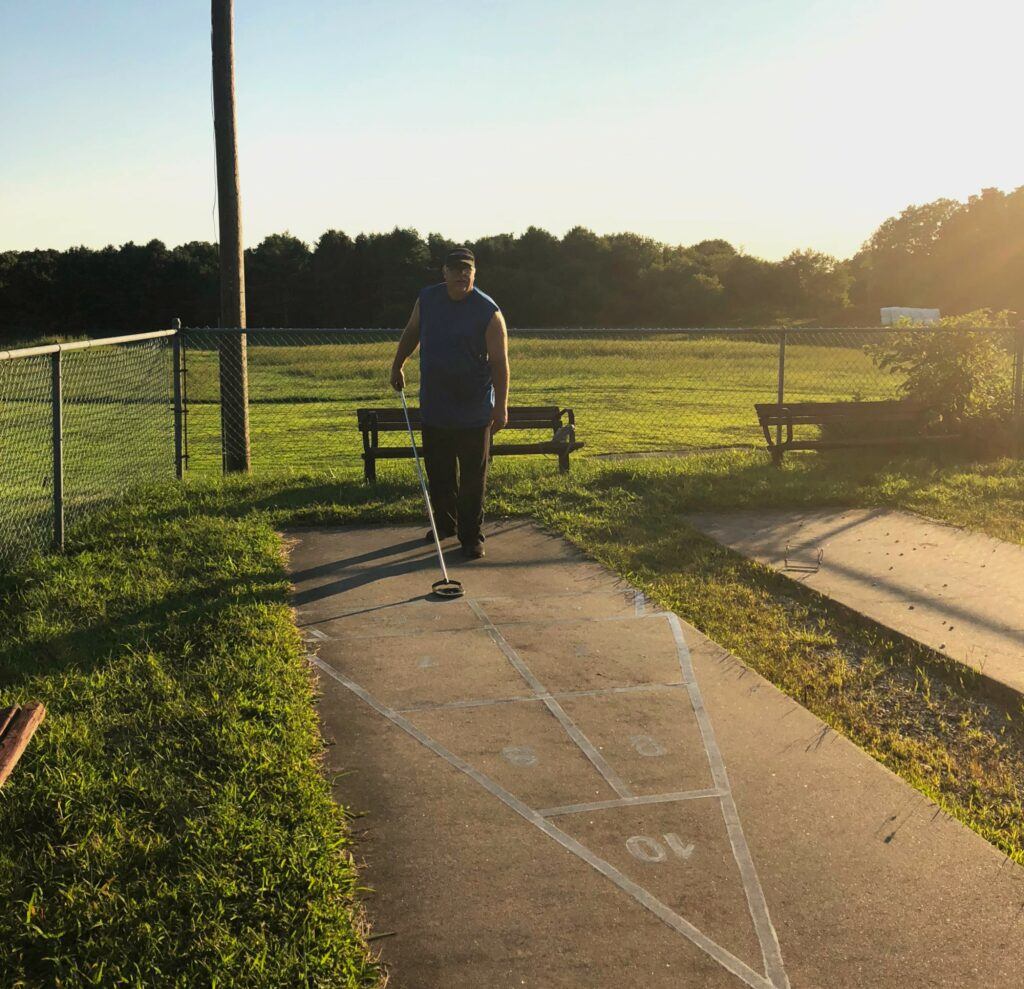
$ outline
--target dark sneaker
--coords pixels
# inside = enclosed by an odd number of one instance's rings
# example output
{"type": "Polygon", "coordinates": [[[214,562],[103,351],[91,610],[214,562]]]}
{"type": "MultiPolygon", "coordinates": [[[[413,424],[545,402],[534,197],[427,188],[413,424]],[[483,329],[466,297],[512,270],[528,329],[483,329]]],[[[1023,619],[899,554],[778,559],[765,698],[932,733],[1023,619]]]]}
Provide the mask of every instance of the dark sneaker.
{"type": "Polygon", "coordinates": [[[481,540],[471,543],[466,543],[462,544],[462,553],[465,558],[470,559],[478,559],[485,556],[485,551],[481,540]]]}
{"type": "MultiPolygon", "coordinates": [[[[443,540],[451,538],[455,535],[454,531],[439,528],[437,533],[439,540],[443,541],[443,540]]],[[[428,543],[433,543],[433,533],[431,530],[427,530],[424,537],[424,541],[428,543]]]]}

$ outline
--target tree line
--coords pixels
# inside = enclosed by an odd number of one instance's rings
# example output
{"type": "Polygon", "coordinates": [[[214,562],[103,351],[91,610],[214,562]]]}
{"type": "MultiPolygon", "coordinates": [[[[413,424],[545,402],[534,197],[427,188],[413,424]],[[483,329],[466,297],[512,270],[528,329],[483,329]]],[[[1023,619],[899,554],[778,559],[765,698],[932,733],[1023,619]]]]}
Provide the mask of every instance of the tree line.
{"type": "MultiPolygon", "coordinates": [[[[677,247],[631,233],[600,235],[578,226],[559,238],[535,226],[518,236],[502,234],[469,242],[478,259],[478,285],[499,301],[512,327],[609,327],[808,324],[813,325],[876,325],[881,305],[936,306],[946,315],[984,308],[1024,310],[1024,189],[1007,193],[988,188],[964,203],[948,199],[910,208],[884,222],[856,255],[844,261],[811,249],[795,251],[777,263],[751,256],[720,238],[677,247]]],[[[0,339],[12,341],[44,336],[106,335],[166,328],[176,316],[187,326],[217,325],[219,306],[217,244],[197,241],[170,248],[154,239],[145,245],[0,252],[0,339]]],[[[404,325],[418,290],[438,278],[444,255],[455,243],[436,233],[423,238],[414,229],[351,236],[332,228],[310,246],[287,232],[271,235],[246,253],[248,325],[396,327],[404,325]]]]}

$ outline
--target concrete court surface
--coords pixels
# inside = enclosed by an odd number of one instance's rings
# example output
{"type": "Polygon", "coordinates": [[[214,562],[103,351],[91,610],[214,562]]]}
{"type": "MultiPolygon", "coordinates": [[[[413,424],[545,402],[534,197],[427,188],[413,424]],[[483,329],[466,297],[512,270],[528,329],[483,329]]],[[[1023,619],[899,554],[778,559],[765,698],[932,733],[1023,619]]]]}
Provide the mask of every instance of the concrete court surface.
{"type": "Polygon", "coordinates": [[[475,987],[844,987],[1023,986],[1024,978],[1024,871],[676,616],[662,612],[565,542],[523,521],[488,526],[487,559],[467,563],[451,552],[451,569],[466,586],[467,597],[444,602],[426,598],[437,568],[420,526],[306,530],[289,533],[294,603],[321,685],[320,708],[337,799],[353,810],[370,920],[395,989],[475,987]]]}
{"type": "Polygon", "coordinates": [[[871,618],[976,669],[1019,694],[1024,694],[1024,548],[977,532],[889,509],[767,510],[693,515],[686,520],[708,536],[795,579],[871,618]]]}

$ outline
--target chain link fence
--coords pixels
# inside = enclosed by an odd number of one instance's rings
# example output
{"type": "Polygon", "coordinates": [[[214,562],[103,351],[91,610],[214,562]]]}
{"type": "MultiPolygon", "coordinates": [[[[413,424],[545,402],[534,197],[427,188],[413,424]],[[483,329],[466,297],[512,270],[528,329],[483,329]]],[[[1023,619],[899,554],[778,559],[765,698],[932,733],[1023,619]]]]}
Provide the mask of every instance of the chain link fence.
{"type": "MultiPolygon", "coordinates": [[[[575,411],[577,437],[586,444],[579,455],[605,457],[656,455],[704,448],[764,446],[764,439],[754,408],[754,403],[896,399],[908,373],[885,365],[883,358],[897,343],[919,351],[943,329],[842,329],[510,330],[511,405],[554,405],[575,411]]],[[[247,331],[248,403],[252,468],[257,471],[324,469],[359,463],[363,446],[356,422],[357,408],[394,408],[399,403],[387,382],[400,331],[342,329],[256,329],[247,331]]],[[[189,468],[201,473],[221,470],[223,462],[218,351],[226,334],[239,331],[192,329],[183,331],[188,364],[189,468]]],[[[1019,414],[1019,334],[1016,330],[978,329],[998,355],[999,367],[991,384],[999,406],[1019,414]]],[[[414,404],[418,388],[418,361],[415,353],[406,366],[407,393],[414,404]]]]}
{"type": "Polygon", "coordinates": [[[174,413],[171,401],[173,330],[153,334],[0,352],[0,566],[7,565],[28,551],[63,545],[65,532],[74,528],[92,507],[140,480],[174,476],[174,413]]]}
{"type": "MultiPolygon", "coordinates": [[[[253,471],[301,471],[359,467],[363,447],[355,413],[358,408],[396,408],[399,403],[387,380],[401,331],[345,329],[253,329],[245,331],[202,328],[0,353],[0,562],[28,549],[62,543],[64,520],[72,527],[91,506],[144,478],[221,474],[230,455],[246,450],[245,416],[253,471]]],[[[1024,383],[1024,336],[1015,329],[962,329],[874,329],[510,330],[511,406],[551,405],[574,409],[577,438],[586,444],[577,456],[604,457],[656,456],[697,449],[765,446],[754,403],[893,399],[901,396],[919,356],[932,372],[938,402],[982,366],[987,407],[1020,432],[1024,383]]],[[[415,354],[406,365],[407,392],[413,405],[418,391],[418,361],[415,354]]]]}

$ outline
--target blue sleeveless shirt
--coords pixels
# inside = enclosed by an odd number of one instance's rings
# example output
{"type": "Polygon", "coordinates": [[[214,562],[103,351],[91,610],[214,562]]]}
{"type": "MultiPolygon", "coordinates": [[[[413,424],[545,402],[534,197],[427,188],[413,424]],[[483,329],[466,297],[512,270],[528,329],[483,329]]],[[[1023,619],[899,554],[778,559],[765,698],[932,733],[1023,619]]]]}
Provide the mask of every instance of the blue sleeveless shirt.
{"type": "Polygon", "coordinates": [[[420,406],[423,422],[430,426],[450,428],[477,428],[489,424],[494,406],[494,393],[484,334],[493,316],[499,309],[494,300],[474,287],[464,299],[455,301],[450,298],[445,283],[425,287],[419,294],[420,341],[420,406]]]}

